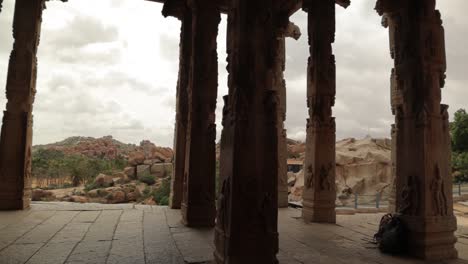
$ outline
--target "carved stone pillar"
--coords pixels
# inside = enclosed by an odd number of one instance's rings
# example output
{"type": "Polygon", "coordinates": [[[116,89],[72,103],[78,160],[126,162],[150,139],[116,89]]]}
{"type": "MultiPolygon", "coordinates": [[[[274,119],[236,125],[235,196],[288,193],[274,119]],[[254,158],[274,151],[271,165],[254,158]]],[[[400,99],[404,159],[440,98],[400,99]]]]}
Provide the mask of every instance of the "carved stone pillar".
{"type": "MultiPolygon", "coordinates": [[[[396,125],[392,123],[391,130],[392,147],[391,152],[391,159],[392,179],[390,191],[388,213],[396,213],[396,188],[397,148],[397,135],[398,131],[396,125]]],[[[402,90],[397,79],[396,71],[394,67],[391,72],[390,85],[390,101],[392,114],[395,115],[397,109],[401,107],[403,102],[403,97],[402,90]]],[[[395,39],[396,35],[394,30],[390,30],[389,39],[389,45],[392,57],[395,50],[395,39]]],[[[388,27],[389,20],[387,16],[382,16],[382,24],[384,27],[388,27]]]]}
{"type": "Polygon", "coordinates": [[[447,106],[441,104],[441,89],[444,85],[446,68],[444,32],[440,13],[435,8],[435,0],[417,0],[413,1],[395,0],[379,0],[376,8],[380,15],[385,15],[394,44],[390,52],[395,62],[394,76],[397,88],[401,90],[401,104],[395,109],[396,137],[396,210],[402,217],[409,230],[409,253],[417,257],[432,260],[456,258],[457,252],[454,246],[456,239],[454,235],[457,226],[453,211],[450,139],[447,106]]]}
{"type": "Polygon", "coordinates": [[[396,160],[397,146],[397,130],[395,125],[393,123],[391,131],[392,148],[391,151],[391,173],[392,179],[390,188],[389,201],[388,209],[388,213],[395,213],[396,211],[396,164],[397,158],[396,160]]]}
{"type": "Polygon", "coordinates": [[[192,13],[192,42],[188,96],[189,105],[188,109],[188,122],[186,138],[185,172],[184,176],[182,209],[183,221],[186,225],[195,227],[204,226],[214,226],[216,213],[215,200],[216,150],[216,135],[215,114],[217,94],[218,78],[217,43],[218,26],[221,19],[219,9],[207,0],[197,0],[191,2],[189,7],[192,13]]]}
{"type": "Polygon", "coordinates": [[[36,55],[39,42],[42,13],[44,6],[44,0],[16,0],[13,28],[14,44],[10,58],[6,88],[7,104],[3,119],[0,143],[0,185],[0,210],[24,209],[29,207],[31,196],[31,157],[32,135],[32,108],[36,90],[37,59],[36,55]]]}
{"type": "MultiPolygon", "coordinates": [[[[277,124],[278,146],[278,208],[284,208],[288,207],[287,160],[288,156],[287,147],[287,134],[284,125],[286,118],[286,82],[284,76],[286,57],[286,38],[289,37],[297,40],[300,38],[301,34],[299,27],[290,22],[287,26],[279,29],[276,41],[278,42],[278,49],[275,58],[276,63],[275,66],[274,85],[279,98],[277,118],[278,118],[277,124]]],[[[286,16],[285,19],[289,19],[286,16]]]]}
{"type": "Polygon", "coordinates": [[[305,185],[303,195],[303,219],[308,222],[336,223],[335,202],[336,198],[335,175],[335,120],[332,116],[332,110],[335,100],[335,90],[336,81],[335,60],[332,50],[332,44],[335,38],[335,0],[324,0],[322,1],[304,1],[303,8],[308,14],[308,27],[310,54],[308,65],[307,100],[309,111],[309,118],[307,122],[307,129],[305,163],[305,185]]]}
{"type": "Polygon", "coordinates": [[[277,118],[279,98],[274,86],[275,76],[275,56],[279,49],[275,27],[280,23],[276,5],[280,2],[275,0],[252,1],[248,0],[233,0],[228,19],[228,47],[229,95],[225,99],[221,148],[220,168],[222,187],[218,202],[218,213],[215,234],[215,262],[235,264],[252,263],[278,263],[276,256],[278,249],[277,216],[278,154],[277,118]]]}
{"type": "Polygon", "coordinates": [[[166,1],[163,10],[163,16],[173,16],[177,18],[181,21],[181,29],[179,51],[179,73],[177,86],[176,113],[176,118],[174,138],[174,147],[173,174],[171,180],[171,191],[169,201],[170,208],[175,209],[180,209],[183,197],[183,182],[185,170],[186,140],[188,116],[188,89],[190,70],[192,47],[192,21],[191,12],[186,6],[184,2],[176,0],[166,1]]]}

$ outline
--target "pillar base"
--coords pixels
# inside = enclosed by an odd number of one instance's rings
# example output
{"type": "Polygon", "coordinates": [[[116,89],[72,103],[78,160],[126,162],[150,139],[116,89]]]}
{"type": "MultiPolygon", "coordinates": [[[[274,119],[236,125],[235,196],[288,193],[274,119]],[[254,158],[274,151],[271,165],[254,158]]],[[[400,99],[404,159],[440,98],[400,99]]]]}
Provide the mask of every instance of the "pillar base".
{"type": "Polygon", "coordinates": [[[326,223],[336,224],[336,213],[334,203],[333,206],[328,206],[317,201],[315,203],[313,202],[309,202],[303,201],[302,218],[303,218],[305,222],[326,223]]]}
{"type": "Polygon", "coordinates": [[[8,199],[0,198],[0,211],[15,210],[24,210],[30,208],[31,200],[29,199],[8,199]]]}
{"type": "Polygon", "coordinates": [[[169,199],[169,208],[172,209],[181,209],[181,202],[176,200],[173,196],[172,192],[169,199]]]}
{"type": "MultiPolygon", "coordinates": [[[[268,264],[278,264],[279,262],[276,257],[278,250],[278,233],[270,233],[269,236],[264,236],[260,239],[255,236],[248,240],[245,240],[241,245],[237,244],[236,246],[231,245],[232,247],[229,253],[225,255],[223,251],[226,251],[228,245],[224,243],[230,239],[229,235],[219,228],[216,228],[215,237],[215,242],[217,246],[216,250],[214,253],[214,264],[251,264],[263,263],[268,264]],[[271,241],[277,241],[273,245],[271,241]]],[[[244,236],[248,239],[250,236],[244,236]]]]}
{"type": "Polygon", "coordinates": [[[185,226],[190,227],[210,227],[210,228],[215,226],[216,210],[214,206],[187,206],[186,204],[182,204],[181,208],[182,216],[182,222],[185,226]]]}
{"type": "Polygon", "coordinates": [[[287,190],[286,192],[279,192],[278,195],[278,208],[287,208],[289,205],[288,194],[287,190]]]}
{"type": "Polygon", "coordinates": [[[414,257],[426,260],[435,261],[453,259],[458,258],[458,253],[455,247],[457,240],[454,234],[457,228],[457,221],[455,216],[440,216],[428,217],[406,216],[401,216],[409,231],[408,241],[410,250],[409,254],[414,257]]]}

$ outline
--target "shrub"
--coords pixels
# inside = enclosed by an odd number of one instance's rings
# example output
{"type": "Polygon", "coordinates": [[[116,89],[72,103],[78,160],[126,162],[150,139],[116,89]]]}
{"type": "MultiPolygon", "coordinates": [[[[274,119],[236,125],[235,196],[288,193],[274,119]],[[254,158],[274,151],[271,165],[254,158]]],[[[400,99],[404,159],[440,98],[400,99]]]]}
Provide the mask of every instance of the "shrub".
{"type": "Polygon", "coordinates": [[[153,195],[153,193],[151,187],[147,186],[142,192],[142,199],[146,199],[153,195]]]}
{"type": "Polygon", "coordinates": [[[156,178],[147,171],[145,172],[144,172],[139,175],[138,176],[138,180],[141,182],[145,183],[149,185],[152,185],[156,183],[156,178]]]}
{"type": "Polygon", "coordinates": [[[151,175],[147,174],[143,174],[145,175],[142,175],[138,177],[139,181],[145,183],[149,185],[154,185],[156,182],[155,177],[151,175]]]}
{"type": "Polygon", "coordinates": [[[154,199],[158,205],[167,205],[169,204],[170,186],[170,178],[165,178],[167,179],[163,179],[161,186],[154,191],[154,199]]]}
{"type": "Polygon", "coordinates": [[[158,203],[158,205],[167,206],[169,205],[169,197],[166,196],[162,198],[161,199],[158,203]]]}
{"type": "Polygon", "coordinates": [[[90,183],[92,184],[87,184],[84,189],[85,192],[88,192],[92,190],[97,189],[100,187],[98,186],[94,183],[90,183]]]}

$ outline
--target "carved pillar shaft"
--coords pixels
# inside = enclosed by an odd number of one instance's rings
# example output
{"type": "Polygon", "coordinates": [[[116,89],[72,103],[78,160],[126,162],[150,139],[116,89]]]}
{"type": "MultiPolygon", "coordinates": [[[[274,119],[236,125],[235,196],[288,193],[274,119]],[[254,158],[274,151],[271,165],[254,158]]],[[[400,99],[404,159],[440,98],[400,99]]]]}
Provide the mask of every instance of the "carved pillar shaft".
{"type": "Polygon", "coordinates": [[[276,56],[275,79],[275,90],[277,93],[279,100],[277,107],[277,117],[278,153],[278,207],[283,208],[288,207],[288,196],[287,173],[287,137],[284,123],[286,119],[286,83],[284,78],[286,47],[286,37],[284,34],[280,34],[276,39],[278,48],[276,56]]]}
{"type": "Polygon", "coordinates": [[[332,116],[332,109],[335,99],[335,90],[336,81],[335,60],[332,50],[335,33],[335,0],[330,0],[322,1],[304,1],[304,10],[308,12],[308,27],[310,54],[308,65],[307,99],[309,111],[309,118],[307,122],[307,129],[305,163],[305,185],[303,195],[303,217],[305,221],[335,223],[336,219],[335,206],[336,195],[335,178],[335,120],[332,116]]]}
{"type": "Polygon", "coordinates": [[[392,178],[391,183],[389,196],[389,200],[388,213],[395,213],[396,211],[396,167],[397,139],[397,130],[395,125],[392,125],[391,134],[392,145],[391,154],[391,174],[392,178]]]}
{"type": "Polygon", "coordinates": [[[174,143],[174,149],[175,151],[173,164],[174,166],[171,182],[170,207],[173,209],[180,209],[183,195],[183,182],[185,170],[186,140],[188,113],[188,87],[190,72],[190,67],[192,47],[191,42],[192,31],[191,22],[192,24],[191,13],[186,8],[181,16],[181,27],[179,65],[179,76],[177,86],[176,113],[176,119],[174,143]]]}
{"type": "Polygon", "coordinates": [[[216,144],[216,134],[215,115],[218,80],[217,45],[218,26],[221,19],[219,9],[207,0],[191,1],[192,21],[192,53],[188,95],[189,101],[188,124],[187,129],[185,170],[183,192],[182,213],[184,223],[189,226],[214,226],[216,213],[215,202],[216,144]]]}
{"type": "Polygon", "coordinates": [[[4,113],[0,144],[0,187],[0,209],[24,209],[29,207],[31,195],[31,156],[32,134],[32,108],[36,91],[37,60],[36,55],[39,42],[42,13],[44,6],[43,0],[16,0],[13,28],[13,35],[15,40],[9,63],[6,92],[8,102],[4,113]]]}
{"type": "Polygon", "coordinates": [[[218,212],[215,236],[215,262],[236,264],[247,263],[277,263],[278,241],[277,225],[278,163],[277,109],[279,102],[278,94],[274,89],[275,59],[278,49],[275,27],[278,21],[276,5],[278,2],[270,0],[257,1],[245,0],[233,0],[228,20],[228,45],[229,95],[225,100],[227,104],[224,110],[220,165],[222,188],[218,201],[218,212]]]}
{"type": "Polygon", "coordinates": [[[444,85],[446,68],[444,34],[440,13],[435,9],[435,0],[397,1],[377,1],[377,10],[381,15],[385,14],[390,31],[390,36],[394,43],[391,47],[391,53],[395,63],[395,80],[402,96],[401,103],[395,108],[396,138],[396,210],[402,217],[409,230],[409,242],[410,254],[424,259],[435,260],[457,258],[457,252],[454,247],[456,240],[454,233],[457,227],[453,211],[450,139],[447,106],[441,104],[441,89],[444,85]]]}

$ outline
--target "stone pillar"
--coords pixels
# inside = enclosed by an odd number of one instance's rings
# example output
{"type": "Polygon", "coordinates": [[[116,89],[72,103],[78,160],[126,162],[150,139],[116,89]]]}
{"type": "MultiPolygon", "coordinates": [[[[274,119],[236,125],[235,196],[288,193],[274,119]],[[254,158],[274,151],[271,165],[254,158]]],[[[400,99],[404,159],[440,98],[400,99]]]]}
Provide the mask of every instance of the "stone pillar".
{"type": "Polygon", "coordinates": [[[277,124],[278,146],[278,208],[284,208],[288,207],[288,193],[287,160],[288,156],[287,145],[287,134],[284,125],[286,118],[286,82],[284,76],[286,57],[286,37],[294,38],[296,40],[300,39],[301,33],[299,27],[290,22],[287,26],[279,29],[277,39],[276,39],[278,47],[277,53],[275,55],[276,64],[275,65],[274,85],[279,98],[277,118],[278,118],[277,124]]]}
{"type": "MultiPolygon", "coordinates": [[[[391,153],[391,159],[392,179],[389,200],[388,213],[396,213],[396,181],[397,143],[397,128],[395,124],[392,124],[391,129],[392,148],[391,153]]],[[[392,114],[395,115],[397,109],[402,106],[402,102],[403,97],[402,90],[396,77],[396,71],[394,67],[391,72],[390,85],[390,101],[392,114]]],[[[394,30],[390,30],[389,39],[389,45],[392,58],[395,51],[395,39],[396,35],[394,30]]],[[[388,17],[383,15],[382,20],[382,24],[384,27],[388,27],[388,17]]]]}
{"type": "Polygon", "coordinates": [[[37,59],[36,57],[39,41],[42,13],[44,6],[44,0],[16,0],[13,28],[14,45],[10,58],[6,88],[7,104],[3,119],[0,142],[0,188],[0,210],[24,209],[30,207],[31,193],[31,158],[32,136],[32,108],[36,90],[37,59]]]}
{"type": "Polygon", "coordinates": [[[335,120],[332,116],[332,110],[335,100],[335,90],[336,80],[335,60],[332,50],[335,33],[335,0],[312,1],[308,0],[303,2],[303,8],[308,14],[308,27],[310,54],[308,65],[307,100],[309,111],[309,117],[307,121],[307,129],[305,163],[305,183],[303,195],[303,219],[308,222],[336,223],[335,203],[336,197],[335,174],[335,120]]]}
{"type": "Polygon", "coordinates": [[[188,122],[186,138],[185,175],[184,173],[182,210],[183,222],[188,226],[196,227],[207,226],[214,226],[216,213],[215,200],[216,154],[216,135],[215,114],[217,95],[218,77],[217,44],[218,25],[221,19],[219,9],[208,0],[197,0],[191,2],[189,7],[192,13],[192,41],[188,98],[189,103],[188,112],[188,122]]]}
{"type": "Polygon", "coordinates": [[[181,21],[181,28],[179,52],[179,73],[177,86],[176,113],[176,118],[174,138],[174,147],[173,174],[171,180],[171,191],[169,201],[170,208],[175,209],[181,209],[183,194],[183,182],[185,170],[186,140],[188,116],[188,87],[189,81],[192,46],[192,19],[190,11],[182,1],[166,1],[163,10],[163,16],[173,16],[177,18],[181,21]]]}
{"type": "Polygon", "coordinates": [[[396,141],[396,210],[401,216],[409,231],[409,253],[417,257],[429,260],[438,260],[456,258],[457,252],[454,246],[456,242],[455,233],[457,226],[453,211],[450,138],[447,105],[441,104],[441,89],[444,85],[446,68],[444,32],[440,13],[435,8],[435,0],[417,0],[413,1],[397,0],[378,0],[376,8],[379,14],[386,16],[391,38],[394,38],[391,54],[395,62],[394,76],[402,95],[401,104],[395,109],[396,141]]]}
{"type": "Polygon", "coordinates": [[[392,179],[390,189],[388,211],[388,213],[395,213],[396,211],[396,163],[397,143],[396,145],[397,139],[397,130],[395,125],[393,123],[391,131],[392,148],[391,151],[391,173],[392,179]]]}
{"type": "Polygon", "coordinates": [[[229,95],[225,99],[226,104],[223,113],[223,128],[221,144],[220,171],[222,186],[218,202],[218,212],[215,233],[215,263],[241,264],[246,263],[278,263],[276,256],[278,249],[277,216],[278,198],[278,149],[277,108],[280,100],[274,86],[275,76],[275,55],[279,49],[275,27],[279,24],[277,8],[279,1],[275,0],[252,1],[248,0],[233,0],[228,19],[228,36],[227,40],[229,81],[229,95]]]}

